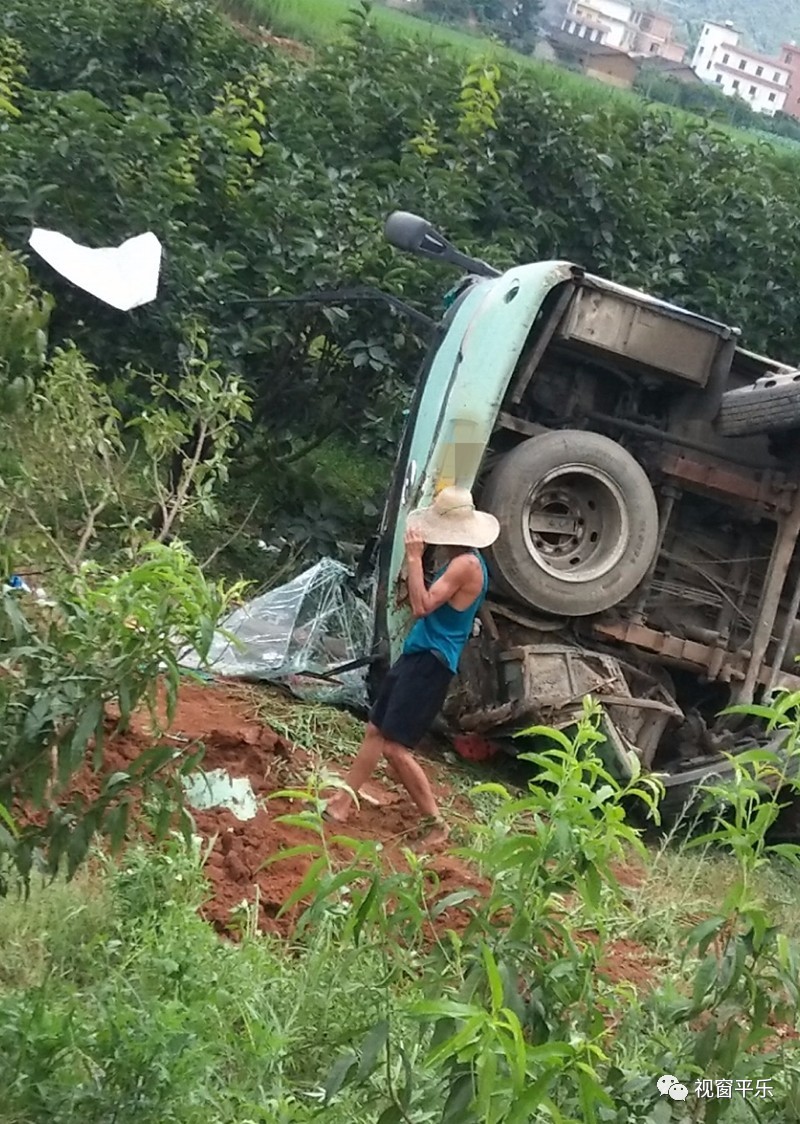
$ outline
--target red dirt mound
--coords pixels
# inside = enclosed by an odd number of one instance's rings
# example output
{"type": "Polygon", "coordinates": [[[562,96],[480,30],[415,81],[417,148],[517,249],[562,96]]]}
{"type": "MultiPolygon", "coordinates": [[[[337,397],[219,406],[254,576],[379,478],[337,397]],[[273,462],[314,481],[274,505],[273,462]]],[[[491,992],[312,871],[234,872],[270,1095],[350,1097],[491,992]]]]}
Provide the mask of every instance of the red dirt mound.
{"type": "MultiPolygon", "coordinates": [[[[308,753],[290,743],[254,718],[244,690],[232,685],[186,683],[182,686],[174,719],[161,741],[186,747],[187,754],[201,744],[206,748],[201,766],[207,772],[220,768],[232,776],[248,778],[261,807],[254,818],[243,823],[227,810],[192,811],[199,833],[208,841],[215,840],[206,868],[211,893],[203,913],[219,932],[234,936],[230,913],[243,903],[258,904],[258,925],[262,930],[288,935],[295,925],[299,907],[278,918],[280,908],[305,877],[314,855],[280,857],[281,852],[316,841],[314,832],[278,822],[280,816],[303,811],[301,802],[267,797],[286,788],[303,789],[313,764],[308,753]]],[[[409,846],[420,816],[406,795],[374,779],[367,785],[360,813],[342,830],[328,832],[380,843],[386,867],[405,869],[404,848],[409,846]]],[[[154,741],[148,716],[136,716],[128,733],[113,737],[107,744],[103,774],[123,769],[154,741]]],[[[427,868],[435,875],[433,896],[437,899],[460,888],[472,887],[485,892],[487,886],[465,864],[447,854],[428,859],[427,868]]],[[[439,800],[458,803],[435,765],[424,760],[423,764],[439,800]]],[[[71,792],[93,797],[99,790],[101,779],[87,769],[71,787],[71,792]]],[[[462,929],[469,915],[454,908],[441,915],[440,926],[462,929]]],[[[345,863],[353,854],[340,844],[329,847],[334,857],[345,863]]]]}

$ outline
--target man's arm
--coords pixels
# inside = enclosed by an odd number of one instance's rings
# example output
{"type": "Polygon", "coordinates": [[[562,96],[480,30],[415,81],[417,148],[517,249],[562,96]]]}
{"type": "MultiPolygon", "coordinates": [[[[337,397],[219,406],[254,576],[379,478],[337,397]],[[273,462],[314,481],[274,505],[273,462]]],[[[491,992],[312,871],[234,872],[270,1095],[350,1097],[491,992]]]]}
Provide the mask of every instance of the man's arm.
{"type": "Polygon", "coordinates": [[[418,619],[429,615],[456,595],[463,586],[471,582],[474,576],[474,565],[472,557],[468,555],[462,555],[452,561],[440,578],[436,580],[430,588],[426,590],[422,562],[422,556],[425,543],[415,532],[408,532],[406,538],[406,547],[408,566],[408,587],[409,599],[413,615],[418,619]]]}
{"type": "Polygon", "coordinates": [[[450,563],[445,572],[426,590],[421,557],[409,557],[408,580],[409,598],[413,615],[417,618],[425,617],[453,598],[472,577],[472,564],[469,556],[461,556],[450,563]]]}

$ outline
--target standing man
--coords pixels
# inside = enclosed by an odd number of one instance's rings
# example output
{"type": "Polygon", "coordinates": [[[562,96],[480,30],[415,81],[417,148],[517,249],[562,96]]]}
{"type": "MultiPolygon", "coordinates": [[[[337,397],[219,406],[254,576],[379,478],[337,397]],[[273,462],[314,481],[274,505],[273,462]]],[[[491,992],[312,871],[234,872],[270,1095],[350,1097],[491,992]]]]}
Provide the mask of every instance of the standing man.
{"type": "MultiPolygon", "coordinates": [[[[436,497],[432,506],[411,512],[407,519],[406,544],[408,595],[415,622],[399,658],[388,673],[371,712],[365,738],[345,780],[351,791],[358,793],[383,756],[420,810],[428,844],[438,846],[449,836],[426,774],[412,753],[430,729],[445,700],[452,679],[488,589],[488,571],[479,550],[492,545],[501,529],[494,515],[476,511],[469,490],[447,486],[436,497]],[[436,573],[430,587],[426,588],[421,559],[427,543],[442,548],[444,565],[436,573]]],[[[324,816],[335,823],[347,822],[354,803],[347,792],[340,792],[329,801],[324,816]]]]}

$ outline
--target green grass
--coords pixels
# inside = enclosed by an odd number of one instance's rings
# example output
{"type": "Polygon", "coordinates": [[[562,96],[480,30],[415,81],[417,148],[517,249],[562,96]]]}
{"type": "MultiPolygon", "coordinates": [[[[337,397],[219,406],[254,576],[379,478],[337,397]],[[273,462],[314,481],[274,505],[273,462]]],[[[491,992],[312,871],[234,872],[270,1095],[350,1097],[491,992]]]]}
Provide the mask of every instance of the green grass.
{"type": "MultiPolygon", "coordinates": [[[[318,1109],[321,1084],[339,1050],[344,1027],[367,1026],[379,1016],[383,994],[377,954],[368,947],[337,957],[327,933],[320,931],[304,954],[290,957],[276,940],[244,938],[239,946],[221,942],[195,911],[205,895],[199,854],[190,855],[177,843],[161,853],[135,847],[120,868],[109,868],[103,876],[37,889],[30,903],[0,902],[0,935],[3,963],[0,972],[0,1124],[242,1124],[301,1124],[318,1109]]],[[[327,1124],[368,1124],[370,1118],[347,1093],[323,1115],[327,1124]]]]}
{"type": "Polygon", "coordinates": [[[308,456],[308,460],[314,463],[317,475],[326,480],[326,490],[339,501],[355,509],[362,508],[354,514],[362,514],[364,505],[369,503],[382,502],[391,480],[392,462],[389,457],[382,458],[361,447],[334,436],[308,456]]]}
{"type": "Polygon", "coordinates": [[[310,702],[298,702],[277,688],[258,688],[252,689],[249,700],[259,719],[293,744],[301,748],[322,762],[327,761],[347,762],[357,751],[363,738],[364,724],[343,710],[323,704],[310,702]]]}
{"type": "MultiPolygon", "coordinates": [[[[669,961],[677,957],[676,935],[689,929],[702,918],[718,912],[721,903],[737,878],[737,866],[731,858],[712,849],[692,850],[672,842],[652,851],[642,884],[626,893],[630,913],[617,915],[613,923],[618,936],[623,935],[643,945],[669,961]]],[[[800,938],[800,907],[791,873],[778,862],[762,867],[754,879],[753,892],[765,905],[771,922],[792,939],[800,938]]]]}
{"type": "MultiPolygon", "coordinates": [[[[242,938],[238,944],[221,941],[195,912],[205,896],[201,853],[174,841],[161,850],[135,845],[119,866],[103,863],[68,885],[35,886],[31,899],[0,901],[0,1086],[0,1124],[251,1124],[374,1124],[386,1102],[375,1104],[375,1085],[343,1090],[328,1107],[321,1108],[322,1088],[336,1060],[381,1018],[390,1018],[395,1042],[404,1041],[413,1058],[415,1035],[405,1011],[433,986],[435,960],[410,953],[402,973],[387,977],[388,952],[372,942],[342,939],[341,922],[347,911],[346,899],[318,920],[294,948],[256,933],[242,912],[242,938]]],[[[655,855],[645,883],[627,894],[627,908],[608,902],[606,939],[637,941],[671,979],[681,979],[680,938],[699,916],[714,909],[736,873],[733,861],[669,849],[655,855]]],[[[623,982],[603,991],[607,1001],[621,1003],[616,1046],[619,1062],[637,1074],[651,1074],[652,1055],[673,1031],[654,1020],[645,997],[623,982]]],[[[771,868],[758,875],[753,891],[785,903],[780,919],[795,934],[800,920],[790,880],[771,868]]],[[[733,1112],[731,1124],[750,1119],[733,1112]]]]}
{"type": "MultiPolygon", "coordinates": [[[[640,1107],[624,1116],[632,1124],[657,1119],[640,1111],[651,1092],[640,1081],[663,1071],[689,1075],[704,1030],[674,1022],[675,1002],[690,994],[699,962],[685,936],[698,922],[719,911],[722,899],[741,873],[735,860],[718,852],[688,850],[676,837],[634,859],[621,891],[610,881],[591,894],[574,873],[579,856],[618,862],[619,819],[602,811],[585,785],[564,803],[541,790],[529,805],[543,816],[534,837],[489,814],[478,827],[464,823],[464,844],[478,845],[494,874],[495,918],[515,917],[516,936],[510,941],[483,916],[483,928],[461,939],[441,929],[432,942],[428,923],[436,914],[437,875],[409,856],[409,872],[380,871],[379,849],[364,840],[353,871],[342,870],[309,818],[302,819],[320,856],[297,897],[315,896],[307,922],[289,944],[257,931],[257,906],[227,902],[240,940],[223,942],[198,914],[208,894],[202,867],[211,849],[173,837],[159,848],[135,842],[117,863],[100,857],[71,884],[34,885],[30,900],[0,899],[0,1124],[312,1124],[376,1124],[378,1120],[431,1124],[442,1119],[447,1088],[420,1011],[444,995],[484,1017],[487,995],[471,958],[486,939],[506,966],[509,979],[535,980],[549,1025],[517,1006],[546,1041],[592,1036],[608,1055],[596,1078],[613,1093],[621,1074],[640,1107]],[[362,1077],[324,1097],[338,1065],[348,1055],[361,1062],[362,1077]],[[405,1117],[391,1110],[405,1075],[413,1076],[414,1098],[405,1117]],[[545,954],[563,923],[577,939],[553,959],[545,954]],[[382,1059],[381,1025],[391,1033],[391,1053],[382,1059]],[[598,960],[617,973],[609,980],[597,972],[598,960]]],[[[348,757],[357,746],[363,726],[332,708],[293,703],[275,691],[251,691],[258,715],[320,757],[348,757]]],[[[749,893],[790,940],[800,934],[800,908],[788,868],[777,862],[754,870],[749,893]]],[[[763,1055],[740,1055],[725,1076],[767,1078],[778,1083],[774,1111],[757,1118],[767,1124],[795,1118],[780,1107],[797,1068],[790,1037],[763,1055]]],[[[727,1002],[744,1025],[750,1017],[750,990],[741,987],[727,1002]]],[[[463,792],[481,771],[454,763],[447,778],[463,792]]],[[[467,899],[462,866],[442,889],[461,907],[467,899]]],[[[744,967],[753,983],[780,997],[775,981],[744,967]]],[[[745,1104],[737,1104],[725,1118],[729,1124],[749,1122],[745,1104]]],[[[498,1094],[511,1089],[503,1061],[497,1071],[498,1094]]],[[[538,1045],[525,1072],[528,1083],[539,1073],[538,1045]]],[[[797,1019],[797,1006],[781,1000],[782,1021],[797,1019]]],[[[480,1058],[495,1051],[494,1037],[483,1034],[480,1058]]],[[[558,1096],[570,1098],[568,1074],[558,1096]]]]}
{"type": "MultiPolygon", "coordinates": [[[[298,38],[308,42],[323,44],[341,34],[343,22],[358,5],[358,0],[236,0],[243,8],[261,17],[263,23],[277,33],[298,38]]],[[[372,19],[379,30],[396,35],[412,35],[422,40],[458,48],[466,53],[514,54],[484,36],[471,34],[447,25],[434,23],[377,3],[372,9],[372,19]]]]}

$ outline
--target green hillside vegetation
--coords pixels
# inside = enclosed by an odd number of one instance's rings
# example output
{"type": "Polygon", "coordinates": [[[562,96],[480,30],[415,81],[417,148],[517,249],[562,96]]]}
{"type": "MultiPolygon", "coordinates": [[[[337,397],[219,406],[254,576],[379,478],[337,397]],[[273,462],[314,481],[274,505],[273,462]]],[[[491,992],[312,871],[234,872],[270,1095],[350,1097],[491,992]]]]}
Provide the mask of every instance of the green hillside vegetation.
{"type": "MultiPolygon", "coordinates": [[[[503,44],[487,23],[470,30],[457,20],[453,23],[427,15],[422,8],[416,15],[385,7],[380,0],[374,0],[370,12],[370,20],[385,36],[416,41],[423,45],[447,49],[462,58],[501,62],[508,66],[529,70],[549,85],[587,103],[638,103],[642,98],[655,106],[663,105],[737,133],[755,134],[762,139],[774,138],[777,145],[800,143],[800,123],[782,113],[770,118],[754,112],[744,100],[729,98],[711,86],[690,85],[644,68],[632,93],[586,78],[564,66],[551,64],[532,57],[535,35],[513,46],[503,44]]],[[[340,37],[353,12],[353,0],[235,0],[226,0],[225,8],[255,26],[262,24],[280,34],[319,46],[340,37]]]]}
{"type": "Polygon", "coordinates": [[[386,7],[378,0],[286,0],[225,0],[221,7],[255,26],[262,25],[278,33],[319,47],[327,45],[341,37],[352,23],[354,14],[368,10],[370,23],[387,39],[415,42],[424,48],[446,50],[462,61],[496,62],[515,68],[520,67],[541,75],[557,87],[597,104],[618,100],[627,103],[639,101],[635,95],[587,79],[564,68],[537,59],[503,44],[497,37],[485,34],[478,28],[473,30],[386,7]]]}
{"type": "MultiPolygon", "coordinates": [[[[252,422],[237,422],[240,438],[221,510],[230,533],[250,514],[248,526],[314,556],[365,537],[372,525],[425,337],[418,326],[377,303],[343,302],[337,308],[280,303],[323,287],[382,287],[435,314],[452,278],[437,266],[398,256],[382,239],[382,220],[396,206],[421,210],[467,248],[502,265],[559,256],[742,326],[749,345],[791,359],[800,348],[794,281],[800,267],[800,232],[795,221],[795,152],[736,137],[545,65],[503,54],[466,54],[434,43],[384,33],[389,11],[356,9],[346,25],[330,22],[310,61],[245,40],[199,0],[167,0],[163,21],[144,0],[96,7],[95,0],[71,0],[58,6],[59,20],[40,19],[24,0],[7,0],[0,70],[0,235],[12,249],[22,250],[33,222],[99,246],[151,228],[167,248],[161,293],[154,304],[122,317],[63,282],[34,258],[33,277],[57,298],[49,329],[52,346],[72,339],[96,368],[125,421],[135,416],[148,392],[148,370],[176,383],[199,331],[212,361],[237,374],[252,397],[252,422]],[[373,493],[353,489],[339,468],[354,459],[372,465],[373,493]]],[[[192,524],[210,552],[219,542],[210,511],[197,510],[192,524]]],[[[291,11],[324,27],[322,0],[299,0],[291,11]]],[[[234,570],[248,565],[241,538],[224,555],[234,570]]]]}
{"type": "MultiPolygon", "coordinates": [[[[354,7],[350,0],[234,0],[243,12],[262,19],[266,25],[280,28],[283,33],[308,41],[325,44],[340,33],[342,24],[354,7]]],[[[450,24],[432,20],[383,5],[379,0],[373,5],[373,21],[383,33],[416,37],[422,42],[458,47],[469,54],[473,51],[477,40],[483,49],[501,56],[504,52],[502,45],[486,43],[486,36],[460,29],[450,24]]]]}
{"type": "MultiPolygon", "coordinates": [[[[435,315],[453,277],[435,265],[400,256],[382,239],[383,218],[397,206],[423,212],[466,248],[501,265],[558,256],[742,327],[747,344],[791,361],[800,350],[795,278],[800,274],[800,228],[796,221],[796,152],[734,137],[550,67],[460,51],[383,32],[389,12],[357,10],[346,27],[332,21],[310,61],[248,41],[202,0],[164,0],[157,12],[148,0],[42,0],[44,6],[5,0],[0,52],[0,236],[11,250],[23,253],[32,223],[61,231],[86,244],[106,245],[152,228],[166,248],[160,298],[127,316],[111,311],[29,257],[32,280],[56,298],[48,327],[50,350],[74,343],[91,366],[127,441],[158,376],[184,408],[170,411],[171,433],[159,440],[173,470],[192,445],[200,407],[185,408],[201,341],[216,378],[235,377],[250,399],[252,419],[236,416],[237,443],[215,508],[200,494],[182,531],[228,573],[282,574],[302,560],[360,542],[373,530],[414,377],[426,342],[424,329],[377,303],[290,304],[301,294],[335,286],[382,288],[435,315]],[[265,556],[258,539],[276,548],[265,556]]],[[[51,560],[55,544],[20,506],[20,479],[4,467],[0,479],[9,516],[3,543],[16,542],[16,566],[51,560]]],[[[44,529],[81,538],[84,500],[72,474],[57,483],[49,466],[27,487],[49,503],[44,529]]],[[[39,342],[24,344],[16,366],[0,365],[3,419],[14,445],[36,447],[19,420],[30,417],[19,372],[38,355],[39,342]]],[[[88,556],[105,558],[122,517],[122,501],[144,493],[133,477],[86,540],[88,556]]],[[[321,0],[297,0],[293,12],[316,13],[323,27],[321,0]]],[[[4,281],[0,297],[13,299],[18,281],[4,281]]],[[[147,528],[153,508],[136,516],[147,528]]],[[[39,341],[38,311],[30,339],[39,341]]]]}
{"type": "Polygon", "coordinates": [[[318,706],[193,681],[200,731],[174,710],[189,690],[175,648],[207,652],[220,616],[245,593],[218,570],[272,583],[373,530],[427,329],[352,290],[377,286],[435,315],[454,278],[438,266],[399,256],[382,238],[384,216],[401,206],[426,214],[468,250],[503,265],[558,256],[743,326],[748,344],[789,357],[800,351],[797,157],[622,97],[610,99],[550,71],[381,34],[362,11],[305,59],[242,34],[204,0],[4,0],[0,34],[0,548],[3,575],[25,570],[49,598],[0,592],[0,1124],[750,1124],[780,1124],[800,1118],[798,847],[771,841],[782,786],[800,751],[800,706],[791,695],[760,715],[785,732],[785,761],[766,749],[739,756],[735,786],[707,792],[700,810],[646,847],[642,819],[655,829],[656,787],[643,777],[622,790],[597,757],[600,711],[590,703],[572,741],[553,730],[521,786],[479,785],[466,767],[448,771],[446,795],[459,851],[428,862],[385,817],[385,839],[331,840],[320,817],[328,763],[347,757],[363,725],[318,706]],[[65,282],[26,249],[33,223],[100,247],[152,229],[166,249],[158,299],[123,316],[65,282]],[[220,813],[177,814],[181,780],[213,746],[254,776],[269,837],[220,813]],[[656,1088],[658,1074],[676,1074],[693,1089],[687,1111],[656,1088]],[[214,898],[224,941],[208,921],[212,849],[227,896],[214,898]],[[293,304],[302,295],[343,286],[350,296],[293,304]],[[753,1095],[696,1094],[696,1081],[731,1092],[734,1079],[753,1095]],[[264,722],[286,736],[259,752],[264,722]],[[232,838],[249,854],[236,873],[232,838]]]}
{"type": "Polygon", "coordinates": [[[787,0],[783,3],[778,0],[760,0],[756,5],[749,0],[663,0],[657,7],[684,23],[693,42],[704,20],[709,19],[723,22],[730,20],[743,34],[748,43],[766,51],[775,52],[783,42],[800,38],[800,3],[796,0],[787,0]]]}

